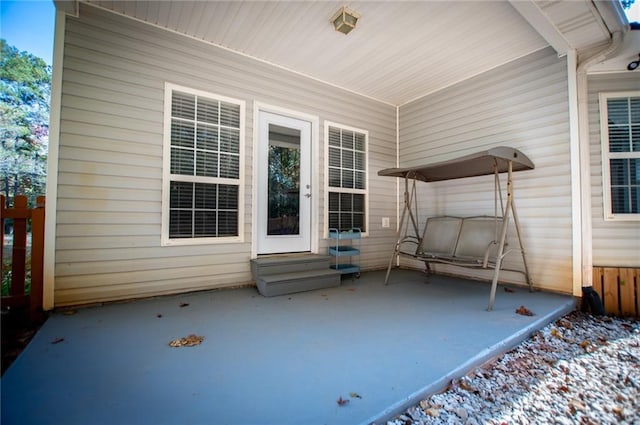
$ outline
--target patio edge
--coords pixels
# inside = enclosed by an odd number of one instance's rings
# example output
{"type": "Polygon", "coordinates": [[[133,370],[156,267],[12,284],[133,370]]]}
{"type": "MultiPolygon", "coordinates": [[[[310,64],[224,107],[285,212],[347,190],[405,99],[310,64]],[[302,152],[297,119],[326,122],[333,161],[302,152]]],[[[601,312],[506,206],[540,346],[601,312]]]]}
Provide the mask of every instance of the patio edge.
{"type": "Polygon", "coordinates": [[[536,332],[552,322],[576,309],[576,304],[574,299],[566,301],[566,303],[530,324],[518,332],[503,340],[483,350],[467,361],[435,381],[388,407],[378,414],[361,423],[362,425],[381,424],[385,423],[403,412],[410,407],[418,403],[429,396],[445,389],[451,380],[458,379],[467,374],[470,370],[483,364],[492,358],[503,354],[524,341],[536,332]]]}

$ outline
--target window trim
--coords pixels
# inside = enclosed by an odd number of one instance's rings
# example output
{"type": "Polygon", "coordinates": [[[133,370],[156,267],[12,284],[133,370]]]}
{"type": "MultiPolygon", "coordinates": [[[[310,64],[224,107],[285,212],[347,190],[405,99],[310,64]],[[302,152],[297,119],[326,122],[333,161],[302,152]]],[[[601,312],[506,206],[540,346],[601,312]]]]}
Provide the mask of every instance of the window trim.
{"type": "Polygon", "coordinates": [[[640,214],[624,213],[618,213],[614,214],[612,211],[611,198],[611,190],[610,159],[614,158],[640,158],[640,152],[622,154],[609,152],[609,137],[607,100],[611,98],[623,98],[636,97],[640,96],[640,91],[624,91],[620,92],[599,92],[600,133],[601,147],[602,175],[603,211],[605,221],[640,221],[640,214]]]}
{"type": "Polygon", "coordinates": [[[369,215],[370,192],[369,187],[370,164],[369,161],[369,131],[359,128],[326,120],[324,122],[324,160],[325,162],[323,171],[325,176],[324,180],[324,228],[323,232],[325,240],[329,237],[329,192],[334,191],[338,192],[363,194],[365,195],[364,216],[365,227],[366,231],[362,233],[362,237],[368,237],[370,224],[369,215]],[[335,188],[329,186],[329,127],[335,127],[340,129],[364,134],[365,138],[365,160],[366,164],[365,189],[335,188]]]}
{"type": "Polygon", "coordinates": [[[165,81],[164,94],[163,153],[162,178],[161,235],[161,246],[178,246],[235,243],[244,242],[244,220],[245,144],[246,110],[245,101],[171,83],[165,81]],[[214,183],[219,184],[229,184],[238,186],[238,236],[209,237],[197,238],[169,238],[171,163],[171,112],[172,96],[174,91],[182,92],[209,99],[236,104],[240,107],[239,128],[239,179],[186,176],[180,176],[179,181],[214,183]]]}

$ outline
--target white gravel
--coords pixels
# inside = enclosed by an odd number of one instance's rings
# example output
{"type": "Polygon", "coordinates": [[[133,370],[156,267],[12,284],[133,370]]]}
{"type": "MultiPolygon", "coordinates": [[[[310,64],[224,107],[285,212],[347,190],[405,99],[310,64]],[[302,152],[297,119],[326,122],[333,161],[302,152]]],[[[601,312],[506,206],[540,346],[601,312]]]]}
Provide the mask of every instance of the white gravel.
{"type": "Polygon", "coordinates": [[[584,313],[574,312],[549,325],[511,351],[476,369],[463,378],[452,382],[446,391],[427,398],[387,423],[388,425],[433,424],[561,424],[640,424],[640,321],[592,316],[584,313]]]}

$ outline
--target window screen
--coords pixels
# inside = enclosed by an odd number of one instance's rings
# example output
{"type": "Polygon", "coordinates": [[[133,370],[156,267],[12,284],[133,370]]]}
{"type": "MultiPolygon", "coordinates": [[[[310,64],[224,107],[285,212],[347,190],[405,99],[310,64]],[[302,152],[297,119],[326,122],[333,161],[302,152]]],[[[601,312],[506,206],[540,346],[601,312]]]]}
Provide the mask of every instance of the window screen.
{"type": "Polygon", "coordinates": [[[606,175],[604,180],[608,182],[608,186],[604,189],[609,195],[607,200],[610,216],[633,214],[640,214],[640,96],[620,96],[613,94],[604,96],[606,108],[603,115],[607,119],[603,123],[603,164],[606,175]]]}
{"type": "Polygon", "coordinates": [[[170,239],[231,237],[238,236],[239,230],[240,129],[240,105],[179,90],[172,90],[171,95],[170,137],[169,204],[168,235],[170,239]]]}
{"type": "Polygon", "coordinates": [[[328,199],[328,228],[334,228],[344,231],[356,227],[365,232],[366,221],[367,179],[367,134],[335,126],[328,126],[328,184],[329,188],[328,199]]]}

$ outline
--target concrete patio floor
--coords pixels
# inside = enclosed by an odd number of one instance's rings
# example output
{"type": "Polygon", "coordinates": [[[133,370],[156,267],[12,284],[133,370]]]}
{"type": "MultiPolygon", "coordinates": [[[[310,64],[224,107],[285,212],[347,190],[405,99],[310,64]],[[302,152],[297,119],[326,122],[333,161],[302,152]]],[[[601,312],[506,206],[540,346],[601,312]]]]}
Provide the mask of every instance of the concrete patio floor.
{"type": "Polygon", "coordinates": [[[1,421],[3,425],[18,424],[357,424],[380,423],[478,365],[518,344],[538,329],[575,308],[573,297],[521,289],[507,293],[499,286],[494,312],[486,312],[490,284],[450,277],[432,276],[427,280],[419,271],[393,270],[390,286],[383,286],[384,272],[369,272],[354,280],[344,278],[342,287],[269,298],[261,297],[253,287],[195,293],[78,309],[72,316],[57,312],[50,317],[1,380],[1,421]],[[202,344],[192,347],[170,348],[169,341],[191,334],[205,336],[202,344]],[[521,304],[536,314],[530,317],[514,313],[521,304]],[[350,401],[340,407],[338,397],[350,401]]]}

